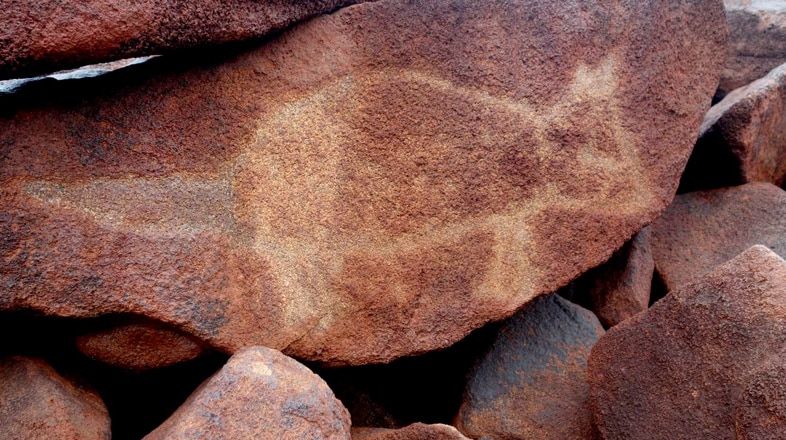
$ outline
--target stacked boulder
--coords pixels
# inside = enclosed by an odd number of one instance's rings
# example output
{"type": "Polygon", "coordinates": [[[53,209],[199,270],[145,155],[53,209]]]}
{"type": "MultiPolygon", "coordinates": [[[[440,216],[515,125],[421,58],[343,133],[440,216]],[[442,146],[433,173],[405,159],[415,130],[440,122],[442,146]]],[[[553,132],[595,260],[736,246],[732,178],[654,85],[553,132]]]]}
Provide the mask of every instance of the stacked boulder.
{"type": "Polygon", "coordinates": [[[0,320],[46,323],[67,345],[56,349],[20,332],[21,343],[0,343],[0,438],[133,438],[113,421],[133,419],[121,389],[105,379],[119,373],[153,384],[162,396],[178,396],[161,371],[177,371],[190,386],[165,417],[144,421],[146,439],[632,439],[641,438],[750,439],[786,437],[782,317],[786,302],[786,256],[782,227],[786,206],[786,78],[779,42],[762,43],[786,30],[786,7],[771,1],[661,0],[589,2],[582,0],[432,0],[363,0],[154,2],[46,1],[35,5],[9,0],[0,27],[0,77],[27,84],[0,98],[0,320]],[[91,79],[29,82],[20,78],[102,62],[128,67],[91,79]],[[444,377],[442,388],[371,385],[431,372],[444,377]],[[429,393],[439,410],[401,411],[429,393]],[[208,358],[224,365],[200,376],[194,366],[208,358]],[[157,56],[139,64],[118,59],[157,56]]]}

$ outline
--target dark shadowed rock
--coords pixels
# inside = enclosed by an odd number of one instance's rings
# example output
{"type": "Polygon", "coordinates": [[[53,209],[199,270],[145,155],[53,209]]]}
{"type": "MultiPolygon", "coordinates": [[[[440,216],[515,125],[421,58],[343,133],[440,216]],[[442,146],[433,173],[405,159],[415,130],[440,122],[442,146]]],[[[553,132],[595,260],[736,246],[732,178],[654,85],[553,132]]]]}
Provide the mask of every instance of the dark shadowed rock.
{"type": "Polygon", "coordinates": [[[352,440],[470,440],[453,427],[448,425],[440,424],[430,424],[416,423],[403,428],[395,429],[353,427],[351,431],[352,435],[352,440]]]}
{"type": "Polygon", "coordinates": [[[77,347],[82,353],[93,359],[116,367],[140,371],[159,368],[194,359],[204,352],[201,345],[188,336],[159,324],[147,322],[124,324],[99,332],[81,335],[76,341],[77,347]]]}
{"type": "Polygon", "coordinates": [[[0,79],[27,77],[88,64],[138,56],[164,54],[179,50],[249,39],[273,33],[305,19],[363,0],[231,0],[227,1],[207,0],[188,1],[120,0],[40,0],[33,2],[22,0],[0,0],[0,8],[4,11],[0,23],[0,79]]]}
{"type": "Polygon", "coordinates": [[[98,395],[94,392],[63,378],[52,367],[40,360],[16,356],[0,360],[0,438],[12,440],[59,440],[63,439],[84,440],[109,440],[111,436],[109,415],[106,408],[98,395]]]}
{"type": "Polygon", "coordinates": [[[603,440],[641,438],[654,439],[700,439],[735,440],[737,431],[748,432],[761,439],[756,432],[771,420],[781,433],[785,416],[781,386],[761,392],[761,387],[772,380],[767,376],[778,371],[765,366],[772,355],[786,349],[786,262],[763,246],[754,246],[708,274],[673,291],[646,311],[610,329],[593,348],[588,367],[594,422],[603,440]],[[768,419],[758,419],[768,413],[768,419]]]}
{"type": "Polygon", "coordinates": [[[786,64],[782,64],[764,77],[744,87],[735,90],[709,110],[701,127],[699,138],[681,180],[680,191],[684,192],[735,185],[754,181],[769,182],[781,187],[786,181],[786,64]]]}
{"type": "Polygon", "coordinates": [[[593,311],[603,325],[607,328],[615,325],[646,309],[649,305],[651,287],[654,270],[654,261],[652,256],[650,227],[646,227],[638,233],[618,251],[614,253],[609,261],[583,275],[575,284],[576,289],[585,290],[581,295],[586,295],[589,309],[593,311]]]}
{"type": "Polygon", "coordinates": [[[480,359],[470,374],[463,403],[457,417],[457,426],[462,433],[474,438],[484,437],[506,439],[590,439],[592,435],[589,406],[589,386],[586,379],[586,362],[593,345],[604,332],[596,317],[590,312],[553,294],[532,301],[503,325],[490,351],[480,359]]]}
{"type": "Polygon", "coordinates": [[[679,195],[661,217],[652,224],[652,249],[656,270],[669,291],[698,278],[734,257],[752,245],[759,244],[765,245],[779,255],[786,256],[786,191],[767,183],[752,183],[741,186],[679,195]]]}
{"type": "Polygon", "coordinates": [[[726,11],[729,34],[729,43],[726,63],[723,69],[719,86],[726,94],[737,88],[742,87],[766,75],[771,69],[786,62],[786,4],[779,0],[724,0],[726,11]]]}
{"type": "Polygon", "coordinates": [[[336,365],[381,362],[450,345],[487,322],[508,317],[532,298],[554,291],[601,262],[664,209],[670,201],[715,87],[725,41],[722,4],[713,0],[612,1],[602,4],[583,1],[439,0],[424,2],[384,0],[349,7],[304,23],[255,49],[218,65],[192,68],[177,65],[122,87],[103,80],[101,89],[31,109],[20,109],[0,122],[0,275],[0,310],[32,309],[51,315],[88,317],[111,313],[141,314],[184,330],[226,352],[257,344],[281,349],[292,356],[336,365]]]}
{"type": "Polygon", "coordinates": [[[298,440],[303,439],[348,440],[350,436],[350,419],[348,413],[324,382],[307,368],[277,351],[261,347],[250,347],[237,351],[222,369],[200,386],[176,412],[153,432],[146,436],[144,440],[183,439],[196,440],[221,439],[232,440],[265,438],[298,440]]]}

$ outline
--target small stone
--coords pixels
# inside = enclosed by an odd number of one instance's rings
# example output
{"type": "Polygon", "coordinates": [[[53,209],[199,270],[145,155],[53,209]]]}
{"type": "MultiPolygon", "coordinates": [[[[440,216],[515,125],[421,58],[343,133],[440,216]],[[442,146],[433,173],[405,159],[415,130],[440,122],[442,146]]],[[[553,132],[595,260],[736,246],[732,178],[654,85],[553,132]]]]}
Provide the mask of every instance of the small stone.
{"type": "Polygon", "coordinates": [[[111,439],[110,421],[107,409],[97,393],[62,377],[50,366],[42,360],[16,356],[0,360],[0,438],[11,440],[60,440],[64,439],[81,440],[107,440],[111,439]]]}
{"type": "Polygon", "coordinates": [[[202,384],[172,416],[144,439],[148,440],[179,439],[197,440],[220,439],[233,440],[264,438],[301,440],[315,438],[329,440],[350,439],[350,414],[335,397],[324,381],[301,364],[275,350],[262,347],[249,347],[237,351],[222,369],[202,384]]]}
{"type": "Polygon", "coordinates": [[[352,440],[470,440],[459,432],[457,429],[451,426],[442,424],[431,424],[416,423],[397,429],[354,427],[351,430],[352,436],[352,440]]]}
{"type": "Polygon", "coordinates": [[[500,329],[498,335],[489,352],[479,360],[470,374],[463,403],[457,417],[457,426],[462,433],[472,438],[483,437],[512,439],[590,439],[592,434],[589,405],[589,386],[586,379],[586,362],[593,345],[604,332],[602,326],[591,312],[567,301],[555,294],[537,298],[508,320],[500,329]]]}
{"type": "Polygon", "coordinates": [[[204,350],[198,343],[188,336],[159,324],[152,322],[143,322],[117,326],[103,331],[81,335],[77,339],[76,344],[80,352],[93,359],[115,367],[139,371],[161,368],[194,359],[202,354],[204,350]]]}

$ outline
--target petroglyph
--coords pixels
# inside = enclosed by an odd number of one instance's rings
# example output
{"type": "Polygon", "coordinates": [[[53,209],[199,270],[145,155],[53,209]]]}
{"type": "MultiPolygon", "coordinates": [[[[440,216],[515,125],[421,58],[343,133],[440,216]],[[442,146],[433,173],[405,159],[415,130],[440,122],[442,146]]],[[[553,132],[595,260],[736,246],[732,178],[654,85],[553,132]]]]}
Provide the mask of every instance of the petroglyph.
{"type": "Polygon", "coordinates": [[[475,296],[499,302],[503,286],[519,286],[531,297],[540,277],[526,251],[534,245],[528,226],[545,208],[556,205],[579,212],[637,212],[654,203],[648,182],[639,165],[633,135],[624,129],[616,96],[617,86],[616,59],[611,55],[594,66],[580,65],[563,98],[550,109],[493,95],[415,71],[381,70],[364,76],[348,75],[296,102],[289,103],[259,122],[256,139],[225,166],[221,175],[179,175],[163,178],[127,177],[74,184],[40,181],[27,184],[24,191],[43,201],[86,212],[102,226],[145,234],[166,236],[207,231],[226,233],[236,245],[253,249],[269,259],[288,304],[283,313],[288,324],[302,323],[304,316],[316,316],[337,308],[330,283],[341,273],[346,256],[368,253],[393,256],[443,244],[458,243],[475,230],[493,231],[495,235],[494,260],[475,296]],[[372,131],[358,113],[374,118],[376,98],[388,95],[390,85],[397,87],[397,100],[411,102],[412,127],[399,144],[372,131]],[[578,194],[546,178],[552,168],[558,169],[568,147],[570,157],[589,178],[611,175],[627,179],[626,191],[616,191],[603,180],[594,180],[578,194]],[[438,91],[448,103],[465,103],[467,107],[455,109],[454,121],[435,120],[418,93],[425,88],[438,91]],[[512,149],[524,138],[520,170],[504,170],[506,156],[497,151],[500,135],[512,149]],[[492,175],[480,192],[472,187],[474,202],[493,211],[467,212],[463,199],[466,188],[478,184],[475,168],[492,175]],[[474,131],[463,125],[463,119],[486,118],[485,132],[474,131]],[[516,186],[518,172],[534,175],[522,186],[516,186]],[[572,125],[576,117],[594,119],[593,125],[572,125]],[[250,238],[238,233],[237,224],[252,232],[250,238]],[[411,170],[404,181],[398,174],[403,167],[411,170]],[[522,127],[520,132],[502,132],[509,126],[522,127]],[[364,146],[364,138],[382,142],[364,146]],[[576,140],[584,141],[579,145],[565,145],[576,140]]]}
{"type": "Polygon", "coordinates": [[[146,67],[140,78],[109,77],[87,95],[30,102],[2,117],[0,133],[4,210],[0,219],[1,307],[5,310],[33,309],[54,316],[88,317],[119,313],[138,314],[167,323],[227,353],[249,345],[266,345],[303,359],[339,365],[380,362],[449,345],[483,324],[509,316],[535,295],[551,292],[605,259],[668,204],[717,80],[724,42],[722,5],[706,0],[672,5],[655,15],[653,2],[542,2],[497,0],[472,3],[449,0],[418,2],[392,0],[349,7],[298,25],[245,51],[188,65],[164,58],[146,67]]]}
{"type": "Polygon", "coordinates": [[[84,183],[66,184],[43,181],[31,182],[23,187],[26,193],[45,202],[87,213],[99,224],[115,229],[156,236],[189,235],[202,231],[231,232],[235,226],[231,209],[232,191],[229,179],[225,177],[190,175],[183,175],[161,178],[132,177],[116,179],[97,179],[84,183]]]}

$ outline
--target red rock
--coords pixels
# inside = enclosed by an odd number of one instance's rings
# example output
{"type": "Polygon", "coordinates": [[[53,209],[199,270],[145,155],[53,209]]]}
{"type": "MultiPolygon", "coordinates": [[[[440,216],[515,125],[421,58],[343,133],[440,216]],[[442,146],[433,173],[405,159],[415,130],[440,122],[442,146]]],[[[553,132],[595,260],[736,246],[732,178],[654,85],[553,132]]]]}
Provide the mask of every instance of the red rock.
{"type": "Polygon", "coordinates": [[[159,324],[145,322],[116,326],[103,331],[81,335],[76,342],[77,348],[85,355],[95,360],[120,368],[141,371],[164,367],[194,359],[202,354],[204,350],[201,345],[189,337],[159,324]]]}
{"type": "Polygon", "coordinates": [[[729,43],[726,63],[721,74],[720,89],[727,92],[746,85],[764,76],[772,69],[781,64],[786,63],[786,5],[780,0],[724,0],[726,11],[729,34],[729,43]]]}
{"type": "Polygon", "coordinates": [[[94,392],[63,378],[51,367],[41,360],[15,356],[0,360],[0,438],[11,440],[59,440],[63,439],[84,440],[109,440],[111,436],[109,415],[106,408],[98,395],[94,392]]]}
{"type": "Polygon", "coordinates": [[[756,370],[746,377],[746,385],[738,401],[737,406],[735,423],[737,440],[777,440],[786,438],[786,366],[783,353],[779,353],[761,365],[756,370]]]}
{"type": "Polygon", "coordinates": [[[442,424],[431,424],[415,423],[402,428],[397,429],[353,427],[351,430],[352,436],[352,440],[470,440],[453,427],[442,424]]]}
{"type": "Polygon", "coordinates": [[[307,439],[316,438],[328,440],[350,439],[350,421],[349,414],[322,380],[303,365],[277,351],[261,347],[250,347],[237,351],[222,369],[202,384],[172,416],[147,436],[144,440],[173,439],[254,439],[259,438],[282,439],[307,439]]]}
{"type": "Polygon", "coordinates": [[[208,46],[260,37],[283,29],[297,22],[362,0],[284,0],[252,1],[234,0],[226,1],[206,0],[186,2],[165,2],[150,0],[39,0],[35,2],[20,0],[0,0],[0,8],[4,11],[0,26],[0,79],[27,77],[88,64],[138,56],[165,54],[178,50],[208,46]]]}
{"type": "MultiPolygon", "coordinates": [[[[602,440],[641,438],[643,432],[648,439],[700,439],[735,440],[737,410],[757,394],[745,390],[749,383],[762,383],[756,372],[772,355],[786,348],[786,262],[765,247],[756,245],[692,283],[674,290],[646,311],[610,329],[596,344],[589,358],[588,372],[594,421],[602,440]]],[[[786,413],[778,412],[781,419],[786,413]]]]}
{"type": "Polygon", "coordinates": [[[651,246],[651,233],[648,226],[638,233],[618,251],[614,253],[609,261],[585,274],[579,281],[580,286],[587,290],[587,295],[590,303],[588,308],[593,311],[600,321],[606,328],[611,327],[647,309],[649,304],[654,267],[651,246]]]}
{"type": "Polygon", "coordinates": [[[108,79],[76,101],[56,99],[40,108],[20,109],[0,123],[0,199],[4,207],[0,220],[0,309],[34,309],[50,315],[87,317],[111,313],[137,314],[171,324],[228,353],[250,344],[278,348],[295,357],[336,365],[375,363],[447,346],[489,321],[504,319],[536,296],[555,291],[585,271],[607,260],[616,249],[663,210],[671,199],[715,84],[725,41],[722,4],[713,0],[612,2],[602,6],[577,0],[537,2],[498,0],[470,3],[454,0],[420,2],[385,0],[357,5],[304,23],[257,48],[217,66],[188,69],[180,64],[121,88],[108,79]]]}
{"type": "Polygon", "coordinates": [[[762,183],[752,183],[741,186],[679,195],[663,215],[652,224],[652,249],[656,270],[663,281],[667,290],[671,290],[696,279],[709,272],[755,244],[765,245],[780,255],[786,255],[786,192],[770,184],[762,183]]]}
{"type": "Polygon", "coordinates": [[[680,191],[690,191],[736,185],[754,181],[769,182],[781,187],[786,181],[786,64],[782,64],[764,77],[744,87],[735,90],[709,110],[702,125],[698,140],[681,181],[680,191]]]}
{"type": "Polygon", "coordinates": [[[594,314],[554,294],[536,299],[511,318],[500,328],[498,336],[488,353],[481,358],[470,373],[464,399],[457,417],[456,425],[461,432],[473,438],[487,437],[511,440],[522,439],[592,439],[591,415],[589,407],[589,387],[586,377],[587,358],[593,345],[604,332],[594,314]]]}

